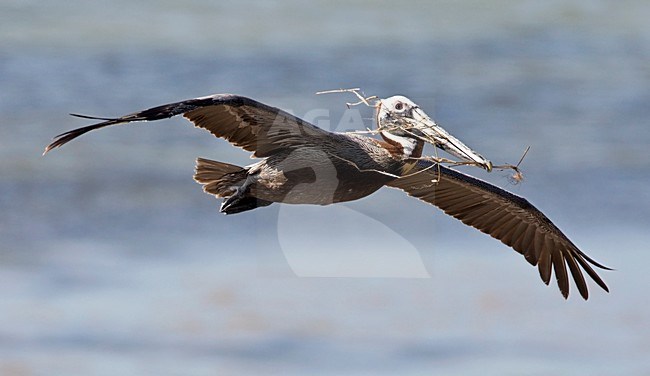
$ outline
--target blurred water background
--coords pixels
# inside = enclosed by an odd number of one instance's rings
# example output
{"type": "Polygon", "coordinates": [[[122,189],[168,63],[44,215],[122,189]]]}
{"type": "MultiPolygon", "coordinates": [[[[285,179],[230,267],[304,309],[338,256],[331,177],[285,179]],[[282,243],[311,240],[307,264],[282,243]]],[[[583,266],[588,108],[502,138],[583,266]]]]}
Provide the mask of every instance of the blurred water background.
{"type": "MultiPolygon", "coordinates": [[[[238,2],[188,1],[1,1],[0,5],[0,375],[202,375],[251,374],[650,375],[649,231],[650,219],[650,63],[650,4],[646,1],[384,1],[238,2]],[[42,149],[56,134],[88,123],[68,116],[69,111],[111,117],[171,101],[222,92],[241,94],[304,115],[315,109],[330,109],[330,129],[336,128],[350,98],[342,95],[315,96],[315,91],[360,86],[368,95],[408,95],[452,133],[495,162],[516,162],[527,145],[532,148],[523,165],[527,180],[514,187],[504,173],[469,172],[530,199],[592,257],[618,270],[602,274],[612,290],[609,295],[593,285],[588,303],[574,294],[565,302],[554,285],[546,288],[523,258],[504,245],[395,190],[386,189],[359,201],[324,209],[320,235],[297,231],[294,238],[327,255],[327,243],[310,244],[334,223],[356,225],[359,214],[373,223],[360,233],[331,234],[332,238],[382,252],[384,232],[394,233],[417,250],[430,278],[298,278],[288,265],[278,236],[280,205],[228,217],[218,214],[219,202],[204,194],[191,177],[197,155],[244,165],[250,162],[247,154],[179,119],[112,129],[90,134],[42,158],[42,149]]],[[[287,208],[298,222],[316,219],[312,208],[287,208]]]]}

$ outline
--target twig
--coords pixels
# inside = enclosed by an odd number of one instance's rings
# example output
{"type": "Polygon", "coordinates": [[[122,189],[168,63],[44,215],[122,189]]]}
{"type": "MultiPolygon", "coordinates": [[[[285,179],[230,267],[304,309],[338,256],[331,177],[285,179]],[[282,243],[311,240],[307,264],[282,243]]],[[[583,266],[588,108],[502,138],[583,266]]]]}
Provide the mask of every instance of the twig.
{"type": "Polygon", "coordinates": [[[522,156],[516,166],[517,167],[519,167],[522,162],[526,156],[530,149],[530,146],[528,146],[525,150],[522,156]]]}
{"type": "Polygon", "coordinates": [[[373,172],[395,178],[400,178],[400,176],[396,175],[383,171],[375,169],[363,169],[359,167],[356,163],[347,159],[336,155],[331,153],[328,153],[330,156],[336,158],[345,162],[351,165],[361,172],[373,172]]]}
{"type": "Polygon", "coordinates": [[[509,180],[515,185],[520,183],[524,180],[524,176],[521,171],[520,166],[527,154],[530,149],[529,145],[525,150],[520,159],[516,165],[504,164],[505,165],[494,166],[494,168],[502,170],[511,169],[515,172],[510,176],[509,175],[509,180]]]}
{"type": "Polygon", "coordinates": [[[351,93],[355,95],[360,101],[354,103],[346,102],[347,107],[349,108],[357,105],[364,104],[369,107],[375,108],[377,104],[370,104],[370,100],[379,101],[379,96],[373,96],[365,97],[365,95],[360,88],[352,88],[348,89],[338,89],[322,91],[316,92],[316,95],[336,93],[351,93]]]}

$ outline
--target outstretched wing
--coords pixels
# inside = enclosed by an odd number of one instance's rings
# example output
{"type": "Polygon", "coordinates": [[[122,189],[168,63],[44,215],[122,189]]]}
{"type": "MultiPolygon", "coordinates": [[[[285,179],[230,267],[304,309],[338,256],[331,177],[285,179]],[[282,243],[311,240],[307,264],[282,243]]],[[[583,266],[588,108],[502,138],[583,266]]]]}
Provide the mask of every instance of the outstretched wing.
{"type": "Polygon", "coordinates": [[[229,94],[217,94],[193,99],[159,106],[116,118],[100,118],[81,115],[73,115],[79,117],[105,121],[70,131],[57,136],[45,149],[45,153],[66,143],[90,131],[113,125],[142,121],[150,121],[168,118],[181,114],[199,127],[207,130],[214,135],[225,139],[235,145],[252,152],[257,157],[265,157],[282,148],[293,148],[319,142],[318,140],[330,133],[286,112],[245,97],[229,94]]]}
{"type": "Polygon", "coordinates": [[[446,167],[437,165],[430,162],[420,161],[417,166],[406,175],[387,184],[403,190],[412,196],[437,206],[447,214],[501,241],[523,255],[530,264],[537,265],[542,279],[548,285],[553,267],[559,288],[564,297],[568,297],[569,289],[567,265],[581,295],[584,299],[588,299],[588,290],[581,268],[604,290],[609,291],[607,286],[590,265],[604,269],[612,270],[596,262],[581,251],[541,212],[525,199],[486,182],[446,167]]]}

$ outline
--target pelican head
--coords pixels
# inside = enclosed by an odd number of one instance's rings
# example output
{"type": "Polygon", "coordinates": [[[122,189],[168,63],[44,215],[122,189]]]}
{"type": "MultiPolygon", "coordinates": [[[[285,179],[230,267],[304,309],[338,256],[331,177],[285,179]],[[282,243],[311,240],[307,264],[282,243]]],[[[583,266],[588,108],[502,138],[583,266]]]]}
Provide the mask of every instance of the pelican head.
{"type": "Polygon", "coordinates": [[[406,136],[406,133],[434,141],[435,146],[439,147],[445,151],[465,161],[475,163],[484,168],[488,171],[492,171],[492,163],[482,156],[468,147],[437,124],[411,100],[403,96],[393,96],[386,99],[381,99],[377,105],[376,114],[376,119],[379,129],[386,129],[385,131],[398,136],[406,136]]]}

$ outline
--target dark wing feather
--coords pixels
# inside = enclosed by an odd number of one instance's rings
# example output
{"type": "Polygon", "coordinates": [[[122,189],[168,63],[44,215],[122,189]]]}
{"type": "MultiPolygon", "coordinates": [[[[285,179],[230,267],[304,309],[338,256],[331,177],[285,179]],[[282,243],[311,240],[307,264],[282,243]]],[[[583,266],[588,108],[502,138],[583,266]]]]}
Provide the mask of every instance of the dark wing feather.
{"type": "Polygon", "coordinates": [[[181,114],[199,127],[207,130],[214,135],[225,139],[237,146],[252,152],[258,157],[265,157],[282,148],[293,148],[319,142],[318,140],[330,133],[284,111],[244,97],[228,94],[218,94],[206,97],[197,98],[159,106],[116,118],[101,118],[79,115],[73,116],[104,121],[99,123],[69,131],[58,136],[45,148],[45,153],[66,143],[90,131],[113,125],[142,121],[150,121],[168,118],[181,114]]]}
{"type": "Polygon", "coordinates": [[[417,166],[406,175],[391,182],[387,185],[406,191],[409,195],[438,206],[446,213],[460,220],[464,223],[492,236],[521,253],[530,264],[537,265],[542,279],[548,285],[553,268],[561,292],[566,299],[569,292],[567,265],[583,299],[588,299],[587,285],[580,267],[604,290],[609,291],[607,286],[590,265],[610,270],[590,258],[581,251],[542,213],[525,199],[486,182],[451,169],[428,162],[420,161],[417,166]]]}

